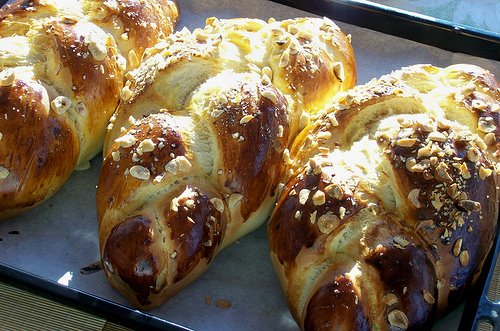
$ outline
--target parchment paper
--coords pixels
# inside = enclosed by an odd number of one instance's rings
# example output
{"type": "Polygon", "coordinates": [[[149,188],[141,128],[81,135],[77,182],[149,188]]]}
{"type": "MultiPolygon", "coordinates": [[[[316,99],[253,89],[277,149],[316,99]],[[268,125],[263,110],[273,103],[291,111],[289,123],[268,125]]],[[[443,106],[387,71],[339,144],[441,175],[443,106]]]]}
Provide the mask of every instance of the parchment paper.
{"type": "MultiPolygon", "coordinates": [[[[67,183],[54,197],[35,209],[15,218],[0,223],[0,263],[37,275],[126,306],[131,307],[121,295],[110,288],[102,271],[86,275],[80,274],[80,269],[99,260],[95,198],[95,194],[100,164],[100,155],[92,161],[90,170],[76,172],[67,183]]],[[[197,330],[298,330],[289,313],[269,259],[265,225],[221,252],[204,275],[160,308],[147,313],[197,330]],[[219,299],[229,300],[233,306],[227,309],[218,308],[214,302],[219,299]],[[205,302],[206,295],[212,299],[212,305],[205,302]]],[[[480,65],[500,77],[500,67],[498,62],[451,53],[435,48],[350,25],[337,22],[344,32],[351,34],[357,58],[359,83],[364,83],[373,78],[411,64],[428,63],[438,66],[446,66],[453,63],[466,62],[480,65]]],[[[286,19],[311,14],[263,0],[232,1],[226,0],[197,1],[193,0],[179,0],[182,16],[178,29],[185,26],[191,29],[203,26],[206,18],[212,16],[220,18],[245,17],[286,19]]],[[[434,330],[456,330],[461,312],[460,307],[435,326],[434,330]]]]}

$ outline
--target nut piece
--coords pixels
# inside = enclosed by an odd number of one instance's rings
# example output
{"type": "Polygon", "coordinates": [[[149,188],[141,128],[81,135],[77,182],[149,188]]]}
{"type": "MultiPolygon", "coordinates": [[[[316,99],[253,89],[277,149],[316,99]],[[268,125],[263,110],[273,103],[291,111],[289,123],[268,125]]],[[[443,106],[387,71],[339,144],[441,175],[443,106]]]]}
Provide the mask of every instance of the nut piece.
{"type": "Polygon", "coordinates": [[[116,162],[120,160],[120,152],[118,151],[113,151],[111,154],[113,160],[116,162]]]}
{"type": "Polygon", "coordinates": [[[254,117],[253,115],[246,115],[241,118],[239,123],[243,125],[251,121],[254,117]]]}
{"type": "Polygon", "coordinates": [[[319,217],[317,221],[318,227],[321,233],[328,234],[330,233],[340,225],[340,220],[338,216],[331,212],[328,212],[323,215],[319,217]]]}
{"type": "Polygon", "coordinates": [[[469,262],[469,254],[467,250],[465,250],[461,252],[459,256],[459,260],[462,266],[467,266],[469,262]]]}
{"type": "Polygon", "coordinates": [[[331,197],[340,200],[343,198],[344,194],[344,192],[341,186],[337,184],[330,184],[324,189],[327,194],[331,197]]]}
{"type": "Polygon", "coordinates": [[[302,189],[299,193],[299,202],[302,206],[303,205],[306,203],[308,199],[310,194],[310,190],[306,189],[302,189]]]}
{"type": "Polygon", "coordinates": [[[454,256],[458,257],[460,254],[462,246],[462,238],[458,238],[460,239],[457,239],[453,247],[453,252],[454,256]]]}
{"type": "Polygon", "coordinates": [[[9,173],[10,173],[9,170],[2,166],[0,166],[0,179],[4,179],[8,177],[9,173]]]}
{"type": "Polygon", "coordinates": [[[318,190],[318,191],[315,192],[312,198],[313,203],[316,207],[317,206],[325,204],[325,195],[323,191],[318,190]]]}
{"type": "Polygon", "coordinates": [[[127,148],[130,147],[135,144],[137,140],[134,136],[130,134],[126,134],[126,135],[120,137],[114,140],[121,147],[127,148]]]}
{"type": "Polygon", "coordinates": [[[388,293],[384,295],[383,300],[384,303],[389,306],[394,304],[398,302],[398,297],[393,293],[388,293]]]}
{"type": "Polygon", "coordinates": [[[404,238],[399,236],[395,236],[394,238],[393,236],[393,240],[395,244],[395,246],[396,246],[402,249],[402,248],[406,247],[409,243],[409,241],[404,238]]]}
{"type": "Polygon", "coordinates": [[[127,101],[132,98],[133,93],[129,86],[124,86],[121,91],[120,94],[121,100],[126,101],[127,101]]]}
{"type": "Polygon", "coordinates": [[[429,137],[430,140],[438,142],[445,142],[446,140],[446,136],[442,133],[438,131],[433,131],[435,132],[431,132],[428,137],[429,137]]]}
{"type": "Polygon", "coordinates": [[[482,165],[479,170],[479,178],[480,176],[481,180],[484,180],[492,174],[492,169],[486,168],[485,169],[482,165]]]}
{"type": "Polygon", "coordinates": [[[309,125],[310,121],[310,117],[308,113],[304,111],[303,111],[299,119],[299,128],[300,130],[304,128],[308,125],[309,125]]]}
{"type": "Polygon", "coordinates": [[[423,290],[423,297],[426,302],[430,304],[434,304],[435,303],[435,299],[434,298],[427,290],[423,290]]]}
{"type": "Polygon", "coordinates": [[[130,174],[134,177],[141,180],[149,180],[150,176],[150,170],[142,166],[136,165],[135,165],[130,168],[130,174]]]}
{"type": "Polygon", "coordinates": [[[483,117],[479,118],[478,123],[478,130],[485,133],[490,133],[495,131],[496,127],[495,123],[493,118],[488,116],[489,117],[483,117]]]}
{"type": "Polygon", "coordinates": [[[221,213],[224,211],[224,204],[222,200],[216,197],[211,199],[210,200],[210,201],[215,208],[215,209],[221,213]]]}
{"type": "Polygon", "coordinates": [[[264,90],[261,94],[263,97],[269,100],[274,104],[276,104],[278,101],[278,96],[272,91],[268,90],[264,90]]]}
{"type": "Polygon", "coordinates": [[[58,114],[62,114],[66,112],[71,106],[71,100],[68,98],[64,96],[58,96],[51,102],[51,106],[52,110],[56,112],[58,114]]]}
{"type": "Polygon", "coordinates": [[[399,310],[393,310],[395,311],[391,311],[388,315],[388,320],[391,326],[399,327],[400,328],[404,330],[406,330],[407,329],[409,325],[409,321],[405,313],[399,310]]]}
{"type": "Polygon", "coordinates": [[[133,50],[130,50],[128,54],[129,66],[131,68],[135,68],[139,66],[139,62],[140,64],[136,51],[132,49],[133,50]]]}
{"type": "Polygon", "coordinates": [[[15,73],[13,69],[11,68],[7,68],[0,72],[0,85],[4,87],[11,86],[13,83],[15,79],[15,73]]]}
{"type": "Polygon", "coordinates": [[[414,188],[416,189],[413,189],[409,192],[408,197],[409,201],[413,204],[413,206],[417,208],[421,208],[422,206],[419,200],[420,189],[414,188]]]}
{"type": "Polygon", "coordinates": [[[180,171],[181,172],[188,172],[192,165],[191,164],[187,158],[183,156],[178,156],[168,162],[165,166],[166,171],[171,173],[176,174],[180,171]]]}
{"type": "Polygon", "coordinates": [[[415,138],[404,138],[397,140],[397,145],[401,147],[412,147],[417,141],[417,139],[415,138]]]}
{"type": "Polygon", "coordinates": [[[334,74],[339,81],[342,82],[345,80],[345,74],[343,64],[340,62],[338,62],[334,64],[333,70],[334,74]]]}

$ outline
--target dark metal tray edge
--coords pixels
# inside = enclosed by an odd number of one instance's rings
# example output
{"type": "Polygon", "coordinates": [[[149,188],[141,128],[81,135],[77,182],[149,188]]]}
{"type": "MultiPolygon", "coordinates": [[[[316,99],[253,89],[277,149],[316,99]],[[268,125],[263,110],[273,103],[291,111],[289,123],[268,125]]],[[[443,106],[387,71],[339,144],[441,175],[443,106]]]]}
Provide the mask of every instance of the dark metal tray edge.
{"type": "Polygon", "coordinates": [[[307,1],[295,0],[271,0],[273,1],[313,13],[318,15],[327,16],[334,20],[362,27],[447,50],[500,61],[500,34],[423,15],[403,10],[368,2],[361,2],[354,0],[311,0],[307,1]]]}

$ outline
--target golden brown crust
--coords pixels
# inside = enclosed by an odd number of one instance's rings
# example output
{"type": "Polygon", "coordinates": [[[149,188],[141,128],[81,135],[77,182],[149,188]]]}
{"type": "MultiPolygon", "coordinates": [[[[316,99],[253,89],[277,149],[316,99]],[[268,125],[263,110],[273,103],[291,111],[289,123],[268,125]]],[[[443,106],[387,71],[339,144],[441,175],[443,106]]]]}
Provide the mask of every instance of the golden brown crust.
{"type": "Polygon", "coordinates": [[[307,125],[309,115],[317,112],[337,92],[351,87],[355,80],[353,52],[347,37],[329,20],[301,18],[279,22],[250,19],[218,20],[210,17],[205,28],[179,31],[148,51],[141,66],[130,73],[121,94],[122,102],[111,121],[104,148],[105,157],[98,187],[97,199],[100,242],[106,273],[111,284],[122,292],[133,304],[143,308],[154,308],[201,274],[221,249],[263,223],[270,213],[278,193],[278,186],[283,174],[289,145],[301,126],[307,125]],[[123,255],[116,248],[117,234],[131,222],[150,220],[153,242],[135,250],[143,257],[123,255]],[[160,263],[152,273],[153,278],[141,280],[141,275],[133,273],[140,261],[150,260],[150,256],[160,263]],[[149,291],[143,290],[151,283],[157,284],[149,291]]]}
{"type": "Polygon", "coordinates": [[[286,294],[291,311],[302,329],[373,329],[388,330],[395,327],[402,329],[428,329],[435,318],[456,305],[476,280],[491,246],[498,216],[497,161],[498,150],[497,139],[500,98],[498,83],[489,72],[471,65],[456,65],[441,69],[428,65],[419,65],[402,69],[336,96],[333,101],[296,139],[292,148],[289,169],[292,173],[274,212],[268,227],[272,260],[286,294]],[[346,310],[334,308],[348,304],[346,310]]]}
{"type": "Polygon", "coordinates": [[[141,4],[137,1],[58,1],[33,1],[26,5],[23,0],[0,9],[0,94],[2,99],[0,133],[1,173],[0,177],[1,195],[0,218],[10,217],[41,202],[58,190],[76,167],[83,168],[101,149],[105,131],[111,116],[119,101],[127,65],[132,67],[130,52],[140,59],[146,48],[154,45],[158,39],[171,33],[179,12],[171,1],[149,1],[141,4]],[[133,28],[135,36],[129,38],[124,33],[133,28]]]}

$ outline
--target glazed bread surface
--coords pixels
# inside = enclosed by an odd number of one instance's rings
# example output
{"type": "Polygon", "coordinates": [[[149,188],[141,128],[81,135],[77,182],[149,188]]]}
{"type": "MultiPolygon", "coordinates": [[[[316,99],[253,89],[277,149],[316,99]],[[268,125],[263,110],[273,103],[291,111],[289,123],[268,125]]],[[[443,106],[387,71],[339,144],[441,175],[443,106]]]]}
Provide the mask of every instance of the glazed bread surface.
{"type": "Polygon", "coordinates": [[[7,218],[39,204],[57,191],[75,169],[88,167],[89,161],[101,150],[107,125],[119,101],[125,73],[137,66],[145,50],[172,32],[178,16],[177,6],[172,1],[65,1],[48,0],[27,2],[21,1],[0,8],[0,218],[7,218]]]}
{"type": "Polygon", "coordinates": [[[405,68],[338,95],[298,137],[291,148],[290,176],[271,218],[268,229],[272,259],[293,316],[302,330],[415,330],[430,329],[434,320],[458,304],[477,279],[493,242],[498,216],[498,190],[497,186],[500,96],[499,85],[491,73],[476,66],[463,64],[440,68],[429,65],[417,65],[405,68]]]}
{"type": "Polygon", "coordinates": [[[283,160],[289,158],[288,146],[300,129],[308,124],[310,116],[320,110],[333,95],[354,86],[356,76],[353,52],[349,40],[331,20],[318,18],[297,18],[278,22],[244,18],[225,20],[209,18],[205,28],[190,32],[184,29],[167,38],[166,42],[158,44],[139,67],[128,75],[129,79],[122,91],[122,102],[111,121],[104,148],[104,160],[97,192],[100,245],[104,269],[111,285],[120,291],[136,306],[146,309],[158,306],[201,274],[221,249],[262,224],[268,217],[274,205],[285,164],[283,160]]]}

